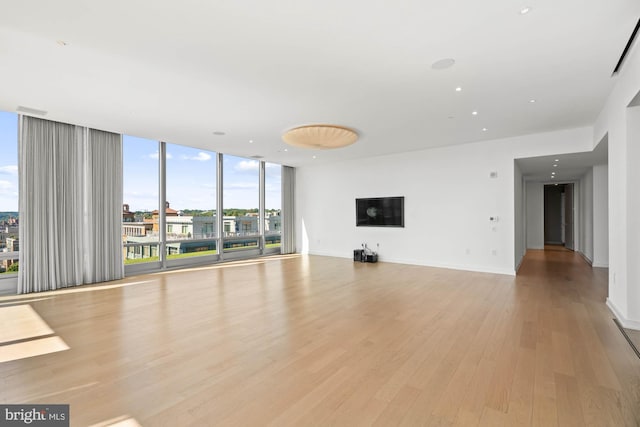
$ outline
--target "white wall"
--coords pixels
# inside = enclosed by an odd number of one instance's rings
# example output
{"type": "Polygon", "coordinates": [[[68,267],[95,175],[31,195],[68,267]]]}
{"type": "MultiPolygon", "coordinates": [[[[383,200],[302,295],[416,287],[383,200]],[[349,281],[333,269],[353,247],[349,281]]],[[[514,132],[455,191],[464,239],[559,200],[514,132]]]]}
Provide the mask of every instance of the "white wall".
{"type": "Polygon", "coordinates": [[[372,247],[380,242],[380,260],[404,263],[513,274],[515,265],[514,180],[514,158],[587,151],[592,148],[592,128],[579,128],[510,138],[337,163],[302,167],[297,170],[296,203],[298,247],[305,253],[352,258],[352,251],[365,241],[372,247]],[[405,228],[355,227],[355,197],[405,196],[405,228]],[[499,216],[496,224],[489,221],[489,216],[499,216]],[[494,179],[488,177],[493,170],[499,175],[494,179]]]}
{"type": "Polygon", "coordinates": [[[544,184],[537,182],[526,182],[526,197],[527,243],[527,249],[544,249],[544,184]]]}
{"type": "Polygon", "coordinates": [[[606,165],[597,165],[593,167],[593,259],[593,267],[609,267],[609,246],[608,201],[608,166],[606,165]]]}
{"type": "Polygon", "coordinates": [[[593,179],[593,168],[589,168],[586,174],[581,178],[580,185],[580,207],[579,212],[580,218],[578,223],[579,229],[579,244],[576,249],[581,253],[593,264],[593,234],[594,230],[593,213],[593,192],[594,188],[593,179]]]}
{"type": "Polygon", "coordinates": [[[640,160],[640,105],[627,109],[627,196],[628,204],[627,209],[627,255],[628,263],[627,303],[629,320],[636,321],[636,327],[640,330],[640,192],[639,188],[640,182],[640,168],[638,164],[640,160]]]}
{"type": "Polygon", "coordinates": [[[638,156],[634,158],[629,155],[634,152],[632,141],[634,133],[630,131],[628,120],[628,106],[640,90],[640,43],[636,42],[630,50],[621,71],[615,78],[615,85],[607,101],[594,126],[594,146],[608,135],[609,161],[608,193],[609,199],[609,292],[607,303],[616,316],[624,326],[640,329],[640,299],[637,295],[640,284],[640,273],[637,269],[640,257],[635,248],[628,245],[629,239],[637,241],[640,230],[634,219],[629,218],[630,214],[637,214],[633,207],[640,194],[637,190],[639,177],[633,172],[629,173],[628,168],[637,169],[638,156]]]}

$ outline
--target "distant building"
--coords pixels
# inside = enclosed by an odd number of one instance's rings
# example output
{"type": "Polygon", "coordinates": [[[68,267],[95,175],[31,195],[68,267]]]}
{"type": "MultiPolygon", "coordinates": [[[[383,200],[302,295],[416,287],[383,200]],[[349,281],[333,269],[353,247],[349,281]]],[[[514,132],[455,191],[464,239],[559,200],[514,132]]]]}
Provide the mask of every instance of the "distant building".
{"type": "Polygon", "coordinates": [[[266,218],[265,219],[265,233],[269,233],[271,234],[276,233],[280,233],[281,231],[281,216],[279,215],[273,215],[266,218]]]}
{"type": "Polygon", "coordinates": [[[136,222],[131,222],[129,223],[123,223],[123,227],[122,230],[123,236],[146,236],[152,232],[152,223],[136,222]]]}
{"type": "MultiPolygon", "coordinates": [[[[5,242],[5,248],[1,250],[4,252],[19,252],[19,239],[12,237],[6,237],[5,242]]],[[[0,271],[4,272],[8,270],[14,264],[18,262],[18,258],[17,256],[13,259],[4,259],[0,264],[0,271]]]]}
{"type": "Polygon", "coordinates": [[[6,240],[6,248],[8,252],[18,252],[19,250],[19,239],[17,238],[7,237],[6,240]]]}
{"type": "MultiPolygon", "coordinates": [[[[158,232],[159,232],[159,210],[156,210],[152,211],[152,219],[149,221],[154,224],[153,227],[153,231],[158,232]]],[[[177,217],[178,215],[178,211],[174,210],[175,209],[170,208],[170,204],[167,200],[165,207],[165,217],[168,218],[173,217],[177,217]]],[[[145,220],[148,221],[150,220],[145,220]]]]}
{"type": "Polygon", "coordinates": [[[125,223],[131,222],[135,222],[135,214],[129,210],[129,206],[128,204],[124,204],[123,206],[122,221],[125,223]]]}
{"type": "MultiPolygon", "coordinates": [[[[172,209],[167,201],[165,208],[165,221],[167,242],[166,247],[168,255],[203,251],[215,250],[217,243],[216,216],[183,216],[180,211],[172,209]]],[[[136,218],[134,213],[130,212],[129,205],[124,204],[123,209],[123,223],[122,228],[123,242],[135,245],[125,245],[124,252],[125,258],[130,259],[145,258],[158,256],[159,226],[159,210],[151,211],[151,218],[142,219],[136,218]]],[[[251,237],[254,245],[256,240],[254,236],[259,235],[259,218],[257,213],[250,213],[243,216],[223,216],[223,237],[232,237],[236,238],[251,237]]],[[[265,219],[265,234],[269,234],[268,243],[279,243],[279,235],[281,227],[281,221],[279,213],[269,214],[265,219]]],[[[243,240],[237,240],[237,245],[243,245],[243,240]]]]}

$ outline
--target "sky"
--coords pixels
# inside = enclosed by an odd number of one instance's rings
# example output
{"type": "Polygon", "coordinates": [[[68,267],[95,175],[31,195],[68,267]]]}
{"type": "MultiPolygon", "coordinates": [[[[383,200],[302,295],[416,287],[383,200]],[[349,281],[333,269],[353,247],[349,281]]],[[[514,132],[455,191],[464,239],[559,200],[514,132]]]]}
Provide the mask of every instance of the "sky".
{"type": "Polygon", "coordinates": [[[17,120],[17,114],[0,111],[0,211],[18,211],[18,191],[17,132],[18,127],[17,120]]]}
{"type": "MultiPolygon", "coordinates": [[[[174,144],[167,144],[167,200],[172,208],[177,210],[190,209],[215,210],[216,153],[174,144]]],[[[131,211],[158,209],[158,143],[155,141],[124,135],[123,140],[123,203],[129,204],[131,211]]],[[[223,157],[224,203],[225,208],[257,208],[259,203],[258,186],[258,173],[259,161],[226,155],[223,157]]],[[[18,211],[17,114],[0,111],[0,211],[18,211]]],[[[267,209],[279,209],[281,205],[281,166],[267,163],[266,172],[266,187],[265,204],[267,209]]]]}
{"type": "MultiPolygon", "coordinates": [[[[166,153],[167,183],[166,198],[172,208],[177,210],[192,209],[212,210],[216,208],[216,153],[214,152],[167,143],[166,153]]],[[[157,209],[158,191],[158,142],[125,135],[123,139],[124,201],[132,211],[157,209]]],[[[259,161],[224,154],[223,161],[223,203],[226,208],[257,208],[259,204],[259,161]]],[[[281,166],[267,163],[266,172],[266,184],[265,205],[266,209],[279,209],[281,205],[281,166]]]]}

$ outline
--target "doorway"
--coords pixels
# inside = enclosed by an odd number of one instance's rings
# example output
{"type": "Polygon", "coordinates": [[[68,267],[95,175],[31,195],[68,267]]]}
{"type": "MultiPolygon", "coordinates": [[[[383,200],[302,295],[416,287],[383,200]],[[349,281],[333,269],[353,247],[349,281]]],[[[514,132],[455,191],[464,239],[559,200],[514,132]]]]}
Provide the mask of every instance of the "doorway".
{"type": "Polygon", "coordinates": [[[575,249],[574,222],[575,207],[574,186],[573,182],[564,184],[552,184],[544,186],[544,245],[559,245],[571,250],[575,249]]]}

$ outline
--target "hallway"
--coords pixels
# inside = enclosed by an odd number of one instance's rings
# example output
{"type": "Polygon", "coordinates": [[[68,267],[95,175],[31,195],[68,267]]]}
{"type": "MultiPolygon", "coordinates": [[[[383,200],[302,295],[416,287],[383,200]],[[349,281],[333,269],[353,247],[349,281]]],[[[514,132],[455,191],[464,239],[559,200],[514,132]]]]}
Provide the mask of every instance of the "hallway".
{"type": "Polygon", "coordinates": [[[640,425],[640,362],[613,321],[613,315],[606,306],[608,270],[604,268],[593,268],[577,253],[556,245],[546,245],[544,250],[529,250],[517,276],[516,283],[529,295],[521,299],[528,305],[529,319],[524,321],[535,330],[536,342],[536,357],[546,362],[536,362],[536,389],[541,392],[537,403],[548,404],[551,415],[557,407],[559,420],[562,411],[573,408],[572,415],[566,414],[567,425],[633,425],[634,413],[636,425],[640,425]],[[627,417],[623,424],[625,413],[627,417]]]}

